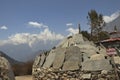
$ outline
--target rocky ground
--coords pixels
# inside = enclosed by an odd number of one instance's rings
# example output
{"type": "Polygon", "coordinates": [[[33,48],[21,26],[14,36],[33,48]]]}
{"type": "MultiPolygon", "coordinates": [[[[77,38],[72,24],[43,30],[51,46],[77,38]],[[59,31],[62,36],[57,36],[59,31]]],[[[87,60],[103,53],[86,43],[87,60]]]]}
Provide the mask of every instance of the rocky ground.
{"type": "Polygon", "coordinates": [[[32,80],[32,75],[27,75],[23,76],[16,76],[15,79],[18,80],[32,80]]]}

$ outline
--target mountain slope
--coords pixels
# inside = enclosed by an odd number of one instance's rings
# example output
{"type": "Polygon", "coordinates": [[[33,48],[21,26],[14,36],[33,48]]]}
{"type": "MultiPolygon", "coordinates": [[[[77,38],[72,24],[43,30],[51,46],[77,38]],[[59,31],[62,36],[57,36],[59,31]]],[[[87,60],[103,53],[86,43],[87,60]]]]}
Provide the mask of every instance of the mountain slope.
{"type": "Polygon", "coordinates": [[[120,32],[120,14],[116,19],[109,23],[106,23],[106,26],[104,27],[105,31],[111,32],[114,31],[114,27],[116,26],[118,31],[120,32]]]}
{"type": "Polygon", "coordinates": [[[11,65],[15,64],[19,64],[23,62],[16,61],[15,59],[14,59],[10,57],[1,51],[0,52],[0,56],[2,56],[6,58],[10,63],[11,65]]]}

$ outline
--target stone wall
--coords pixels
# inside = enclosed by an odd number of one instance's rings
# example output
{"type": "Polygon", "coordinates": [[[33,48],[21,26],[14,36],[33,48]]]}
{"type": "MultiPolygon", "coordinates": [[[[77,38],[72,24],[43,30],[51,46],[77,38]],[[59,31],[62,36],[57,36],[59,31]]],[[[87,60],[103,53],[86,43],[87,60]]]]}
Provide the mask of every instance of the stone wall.
{"type": "Polygon", "coordinates": [[[0,56],[0,80],[15,80],[15,78],[13,72],[9,63],[8,60],[3,57],[0,56]]]}
{"type": "Polygon", "coordinates": [[[90,57],[85,53],[82,53],[79,48],[80,47],[74,46],[70,46],[72,47],[64,48],[59,48],[61,47],[54,49],[56,50],[51,50],[50,53],[44,54],[39,55],[41,56],[37,56],[33,65],[33,71],[32,73],[34,78],[32,79],[35,80],[87,80],[85,79],[92,80],[110,80],[115,80],[115,74],[111,63],[109,57],[101,54],[95,54],[90,57]],[[85,54],[87,55],[82,55],[85,54]]]}
{"type": "Polygon", "coordinates": [[[115,74],[113,65],[110,57],[106,55],[106,50],[100,46],[99,48],[93,43],[87,40],[82,39],[84,38],[81,34],[77,34],[73,36],[68,37],[55,48],[51,50],[51,51],[46,54],[41,54],[35,58],[35,63],[34,61],[32,73],[34,78],[32,79],[35,80],[115,80],[115,74]]]}
{"type": "Polygon", "coordinates": [[[50,68],[46,69],[48,68],[44,69],[46,68],[37,68],[35,69],[34,67],[35,72],[33,74],[33,80],[116,80],[115,75],[113,71],[108,71],[104,70],[100,71],[91,71],[93,72],[89,71],[84,71],[78,70],[68,71],[70,70],[67,71],[57,70],[50,68]]]}

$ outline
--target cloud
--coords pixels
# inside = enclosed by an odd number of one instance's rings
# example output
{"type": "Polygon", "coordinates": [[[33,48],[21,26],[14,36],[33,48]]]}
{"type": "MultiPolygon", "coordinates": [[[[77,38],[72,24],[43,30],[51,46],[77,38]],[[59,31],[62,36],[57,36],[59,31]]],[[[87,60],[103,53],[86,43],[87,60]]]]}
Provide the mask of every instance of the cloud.
{"type": "Polygon", "coordinates": [[[116,19],[116,18],[120,16],[120,11],[118,11],[109,16],[103,16],[104,21],[107,23],[111,22],[116,19]]]}
{"type": "Polygon", "coordinates": [[[71,27],[69,26],[73,26],[73,23],[67,23],[66,26],[71,27]]]}
{"type": "Polygon", "coordinates": [[[67,31],[69,32],[69,35],[77,34],[79,30],[77,29],[71,28],[71,27],[66,30],[67,31]]]}
{"type": "Polygon", "coordinates": [[[40,23],[31,21],[27,23],[29,24],[27,25],[29,25],[35,28],[43,28],[41,27],[46,28],[49,26],[42,24],[44,23],[40,23]]]}
{"type": "Polygon", "coordinates": [[[1,26],[3,27],[0,27],[1,30],[5,30],[9,29],[5,26],[1,26]]]}
{"type": "Polygon", "coordinates": [[[64,37],[63,35],[53,32],[48,28],[45,28],[44,30],[39,33],[35,34],[27,33],[20,33],[14,34],[8,37],[8,39],[4,40],[0,40],[0,48],[3,52],[8,53],[8,55],[20,61],[24,61],[27,57],[40,50],[48,50],[57,45],[64,37]]]}
{"type": "Polygon", "coordinates": [[[61,40],[65,37],[64,36],[60,34],[56,34],[55,32],[52,32],[48,29],[50,28],[46,28],[38,34],[23,33],[19,33],[12,35],[7,39],[9,40],[6,40],[0,41],[1,44],[0,45],[9,44],[19,45],[20,44],[27,44],[31,47],[34,47],[31,45],[34,45],[34,43],[39,42],[39,41],[45,44],[48,42],[46,41],[56,41],[61,40]]]}

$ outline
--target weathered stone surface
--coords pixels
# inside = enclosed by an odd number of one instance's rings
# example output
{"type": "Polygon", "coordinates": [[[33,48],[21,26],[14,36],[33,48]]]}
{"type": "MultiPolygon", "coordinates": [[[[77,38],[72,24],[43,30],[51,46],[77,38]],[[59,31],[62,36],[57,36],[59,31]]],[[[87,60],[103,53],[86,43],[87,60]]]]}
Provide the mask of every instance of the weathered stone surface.
{"type": "Polygon", "coordinates": [[[63,65],[65,57],[65,54],[66,48],[59,48],[55,50],[56,55],[55,58],[54,62],[53,63],[53,68],[58,69],[63,65]]]}
{"type": "Polygon", "coordinates": [[[90,58],[91,56],[96,54],[98,53],[94,50],[90,49],[84,49],[86,50],[81,50],[81,52],[87,53],[87,54],[90,58]]]}
{"type": "Polygon", "coordinates": [[[72,60],[78,60],[81,64],[82,58],[82,54],[79,48],[80,47],[74,46],[70,46],[72,47],[68,47],[66,50],[65,57],[65,61],[72,60]]]}
{"type": "Polygon", "coordinates": [[[33,76],[33,80],[85,80],[83,79],[92,80],[97,80],[102,79],[107,80],[115,80],[114,72],[112,68],[112,66],[109,61],[110,59],[103,54],[106,54],[105,49],[101,47],[98,48],[94,43],[89,41],[82,36],[82,34],[75,34],[77,35],[70,36],[65,39],[57,46],[48,53],[48,55],[45,54],[42,59],[42,54],[39,61],[40,65],[39,65],[40,67],[32,69],[34,70],[33,76]],[[42,64],[41,62],[42,61],[42,64]],[[108,76],[105,76],[106,75],[108,76]]]}
{"type": "Polygon", "coordinates": [[[82,34],[75,34],[72,39],[73,39],[73,41],[77,44],[81,44],[79,43],[84,42],[84,39],[82,34]]]}
{"type": "Polygon", "coordinates": [[[84,42],[84,40],[82,34],[76,34],[73,36],[71,36],[62,41],[59,45],[58,43],[58,46],[63,48],[77,45],[83,42],[84,42]]]}
{"type": "Polygon", "coordinates": [[[107,75],[108,73],[108,71],[106,70],[102,70],[101,73],[103,75],[107,75]]]}
{"type": "Polygon", "coordinates": [[[0,76],[2,80],[15,80],[15,78],[12,70],[9,62],[7,61],[9,60],[7,60],[3,57],[0,56],[0,76]]]}
{"type": "Polygon", "coordinates": [[[91,74],[90,73],[88,74],[84,74],[81,76],[83,80],[84,79],[91,79],[91,74]]]}
{"type": "Polygon", "coordinates": [[[37,56],[35,59],[33,66],[34,68],[34,66],[38,66],[40,62],[40,56],[37,56]]]}
{"type": "Polygon", "coordinates": [[[44,68],[48,68],[52,65],[55,58],[56,53],[55,53],[53,49],[52,52],[51,50],[49,54],[46,58],[46,60],[43,66],[44,68]]]}
{"type": "Polygon", "coordinates": [[[63,70],[75,70],[79,69],[80,64],[81,66],[82,59],[82,55],[79,48],[76,46],[72,46],[68,48],[67,48],[65,56],[65,61],[63,65],[63,70]]]}
{"type": "Polygon", "coordinates": [[[39,65],[41,68],[45,60],[45,56],[46,58],[45,54],[41,54],[41,60],[39,65]]]}
{"type": "Polygon", "coordinates": [[[97,54],[93,55],[89,58],[92,60],[100,60],[105,59],[105,56],[102,54],[97,54]]]}
{"type": "Polygon", "coordinates": [[[112,66],[109,62],[109,60],[103,59],[101,60],[88,60],[82,63],[82,70],[87,71],[94,71],[105,70],[109,70],[107,71],[112,70],[112,66]]]}
{"type": "Polygon", "coordinates": [[[102,55],[107,56],[106,51],[106,49],[102,44],[101,47],[98,47],[99,51],[99,53],[104,54],[102,55]]]}
{"type": "Polygon", "coordinates": [[[78,70],[79,68],[79,62],[78,61],[74,61],[70,60],[72,61],[65,61],[64,65],[62,70],[64,71],[69,70],[78,70]]]}
{"type": "Polygon", "coordinates": [[[116,64],[120,64],[120,57],[118,56],[114,56],[114,61],[116,64]]]}

